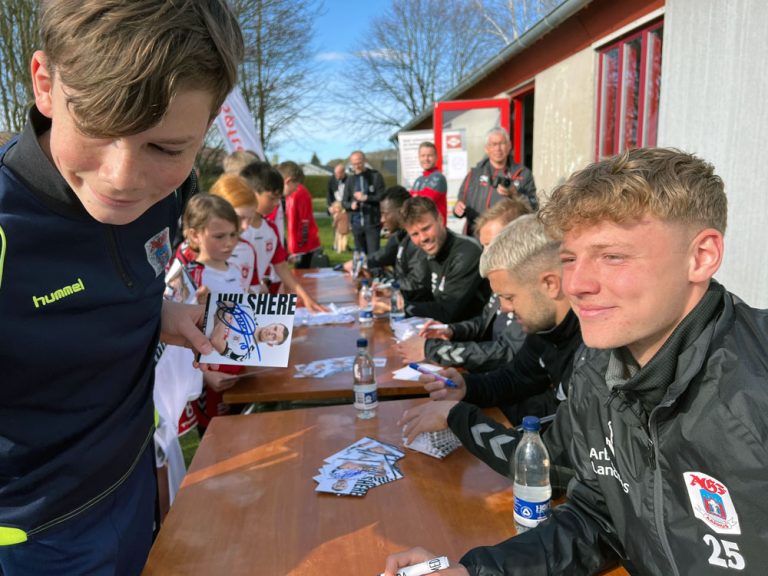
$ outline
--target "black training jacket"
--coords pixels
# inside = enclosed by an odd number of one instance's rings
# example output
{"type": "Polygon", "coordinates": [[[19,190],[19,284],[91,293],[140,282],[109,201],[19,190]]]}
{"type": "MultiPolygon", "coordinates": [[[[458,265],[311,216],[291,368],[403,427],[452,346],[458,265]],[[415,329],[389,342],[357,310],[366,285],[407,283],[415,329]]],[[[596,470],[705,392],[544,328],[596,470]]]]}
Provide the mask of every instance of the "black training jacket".
{"type": "Polygon", "coordinates": [[[473,549],[460,560],[473,576],[569,574],[574,576],[595,574],[621,560],[631,574],[663,576],[765,574],[768,563],[768,501],[763,496],[768,477],[768,312],[751,308],[723,290],[721,311],[689,345],[680,350],[660,350],[658,354],[670,353],[676,362],[675,377],[645,423],[636,414],[637,391],[632,395],[619,386],[609,391],[605,378],[610,351],[585,349],[574,365],[568,400],[561,405],[548,442],[562,445],[576,468],[576,477],[569,486],[569,501],[554,509],[552,518],[537,528],[495,546],[473,549]]]}

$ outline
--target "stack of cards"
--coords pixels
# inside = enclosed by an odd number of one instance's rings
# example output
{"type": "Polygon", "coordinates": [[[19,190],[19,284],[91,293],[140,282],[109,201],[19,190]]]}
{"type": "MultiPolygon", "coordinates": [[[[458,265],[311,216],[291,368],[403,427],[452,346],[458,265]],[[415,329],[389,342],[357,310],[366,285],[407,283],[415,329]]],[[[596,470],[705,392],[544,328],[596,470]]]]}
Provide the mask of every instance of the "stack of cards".
{"type": "Polygon", "coordinates": [[[325,463],[319,470],[319,475],[313,478],[318,484],[316,491],[339,495],[364,496],[369,489],[404,477],[395,463],[404,456],[403,452],[396,447],[368,437],[364,437],[341,451],[325,459],[325,463]]]}
{"type": "Polygon", "coordinates": [[[449,429],[446,429],[434,432],[425,432],[418,435],[414,438],[413,442],[409,444],[404,441],[406,447],[435,457],[441,459],[460,447],[461,443],[457,436],[449,429]]]}

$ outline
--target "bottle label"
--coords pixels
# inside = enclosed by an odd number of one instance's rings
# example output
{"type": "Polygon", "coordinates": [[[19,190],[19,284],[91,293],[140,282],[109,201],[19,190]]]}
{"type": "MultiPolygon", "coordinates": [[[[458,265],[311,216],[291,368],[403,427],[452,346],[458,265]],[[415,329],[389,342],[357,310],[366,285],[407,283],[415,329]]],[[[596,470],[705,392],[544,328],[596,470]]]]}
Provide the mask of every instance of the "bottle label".
{"type": "Polygon", "coordinates": [[[360,310],[360,318],[363,319],[373,319],[373,309],[371,308],[365,308],[360,310]]]}
{"type": "Polygon", "coordinates": [[[546,500],[541,502],[526,501],[516,496],[514,498],[514,518],[517,523],[527,527],[534,527],[550,516],[550,501],[546,500]]]}
{"type": "Polygon", "coordinates": [[[378,405],[377,388],[376,384],[360,384],[355,385],[354,394],[354,405],[356,409],[365,410],[374,408],[378,405]]]}

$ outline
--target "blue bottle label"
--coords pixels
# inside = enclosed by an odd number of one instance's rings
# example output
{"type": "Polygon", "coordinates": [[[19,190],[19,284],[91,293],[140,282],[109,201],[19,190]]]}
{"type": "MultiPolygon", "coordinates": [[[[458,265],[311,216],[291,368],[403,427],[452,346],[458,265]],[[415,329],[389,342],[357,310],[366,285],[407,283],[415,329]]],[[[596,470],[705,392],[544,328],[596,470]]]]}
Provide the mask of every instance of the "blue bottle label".
{"type": "Polygon", "coordinates": [[[539,502],[527,501],[515,496],[514,501],[514,515],[516,521],[525,526],[533,527],[550,516],[550,500],[539,502]]]}

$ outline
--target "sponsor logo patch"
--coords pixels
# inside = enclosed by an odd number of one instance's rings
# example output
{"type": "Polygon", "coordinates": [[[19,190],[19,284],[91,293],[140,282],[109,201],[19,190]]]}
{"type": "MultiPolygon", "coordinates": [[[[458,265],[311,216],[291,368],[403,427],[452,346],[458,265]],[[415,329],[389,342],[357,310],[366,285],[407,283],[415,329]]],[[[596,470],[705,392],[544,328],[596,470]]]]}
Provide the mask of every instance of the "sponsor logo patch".
{"type": "Polygon", "coordinates": [[[702,521],[718,534],[741,534],[739,520],[729,492],[726,486],[713,477],[700,472],[685,472],[683,475],[691,505],[695,516],[702,521]]]}
{"type": "Polygon", "coordinates": [[[148,240],[145,244],[145,249],[147,256],[147,260],[150,265],[158,276],[164,272],[165,268],[171,257],[171,249],[169,235],[169,228],[166,227],[148,240]]]}

